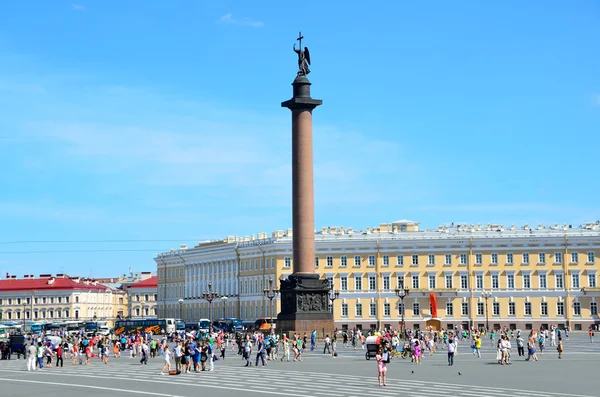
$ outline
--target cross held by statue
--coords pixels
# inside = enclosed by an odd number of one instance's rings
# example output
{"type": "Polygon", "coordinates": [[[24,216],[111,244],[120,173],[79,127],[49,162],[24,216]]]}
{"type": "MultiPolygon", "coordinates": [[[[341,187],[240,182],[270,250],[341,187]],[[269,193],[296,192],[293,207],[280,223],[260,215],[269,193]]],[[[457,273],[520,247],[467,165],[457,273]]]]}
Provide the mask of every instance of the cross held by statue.
{"type": "Polygon", "coordinates": [[[301,33],[300,31],[299,33],[299,37],[297,39],[299,42],[299,46],[301,50],[302,48],[302,39],[304,38],[301,33]]]}

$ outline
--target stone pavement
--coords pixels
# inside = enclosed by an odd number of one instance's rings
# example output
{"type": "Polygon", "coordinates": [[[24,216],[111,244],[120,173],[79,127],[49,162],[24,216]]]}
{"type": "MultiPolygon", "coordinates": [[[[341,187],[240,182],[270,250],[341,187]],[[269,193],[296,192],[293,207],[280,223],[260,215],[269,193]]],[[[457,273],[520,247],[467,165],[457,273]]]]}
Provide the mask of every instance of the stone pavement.
{"type": "Polygon", "coordinates": [[[555,349],[547,351],[538,362],[526,362],[513,351],[513,365],[500,367],[495,361],[495,353],[486,341],[482,359],[475,358],[467,345],[461,345],[453,367],[448,367],[444,351],[424,359],[422,365],[417,366],[406,359],[394,358],[388,366],[388,387],[377,386],[377,367],[374,360],[366,361],[363,351],[340,347],[338,359],[317,353],[306,353],[303,362],[270,362],[268,366],[245,368],[239,356],[230,354],[225,361],[216,361],[214,372],[204,372],[175,376],[159,375],[162,358],[153,359],[147,366],[140,365],[136,359],[125,358],[111,359],[108,365],[101,364],[97,358],[88,366],[72,366],[67,359],[65,368],[49,368],[30,373],[25,370],[25,360],[0,361],[1,395],[21,397],[42,393],[47,396],[75,397],[83,393],[93,396],[113,396],[117,394],[144,394],[152,396],[185,397],[208,393],[215,396],[234,396],[254,394],[308,397],[331,396],[335,397],[372,395],[382,397],[390,397],[405,394],[412,396],[482,396],[559,397],[600,396],[595,380],[596,366],[600,359],[600,342],[592,344],[580,334],[565,342],[566,355],[559,361],[555,349]]]}

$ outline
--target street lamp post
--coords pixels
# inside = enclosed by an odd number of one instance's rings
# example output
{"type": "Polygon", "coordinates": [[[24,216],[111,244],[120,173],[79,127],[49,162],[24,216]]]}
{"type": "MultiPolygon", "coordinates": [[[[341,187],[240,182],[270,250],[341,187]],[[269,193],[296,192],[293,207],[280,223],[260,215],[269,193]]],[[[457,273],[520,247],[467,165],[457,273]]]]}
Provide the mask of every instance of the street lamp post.
{"type": "MultiPolygon", "coordinates": [[[[337,290],[330,290],[329,295],[328,297],[331,302],[332,306],[332,314],[334,321],[334,323],[335,324],[335,315],[334,304],[335,300],[339,298],[340,292],[337,290]]],[[[335,329],[335,325],[334,326],[334,330],[335,329]]]]}
{"type": "Polygon", "coordinates": [[[221,299],[223,303],[223,318],[227,317],[226,312],[226,305],[228,298],[228,296],[227,295],[223,295],[222,297],[221,295],[221,299]]]}
{"type": "Polygon", "coordinates": [[[489,326],[488,307],[488,300],[492,295],[492,293],[487,291],[483,291],[482,294],[482,296],[485,300],[485,307],[486,327],[486,332],[489,332],[489,326]]]}
{"type": "Polygon", "coordinates": [[[217,298],[219,295],[217,292],[212,290],[212,283],[208,282],[208,291],[205,291],[202,293],[200,298],[205,300],[208,301],[209,305],[209,314],[210,324],[209,331],[211,335],[213,331],[213,323],[212,304],[213,300],[217,298]]]}
{"type": "Polygon", "coordinates": [[[180,318],[183,322],[183,307],[184,301],[181,297],[178,301],[180,310],[179,309],[180,318]]]}
{"type": "Polygon", "coordinates": [[[268,298],[269,300],[269,304],[270,310],[269,308],[270,316],[270,333],[273,334],[273,300],[277,295],[279,292],[279,290],[274,288],[273,285],[273,279],[269,277],[268,284],[269,282],[269,287],[264,289],[264,296],[268,298]]]}
{"type": "Polygon", "coordinates": [[[401,304],[401,332],[404,337],[406,336],[405,329],[405,312],[404,299],[409,293],[409,292],[408,288],[404,288],[404,284],[400,282],[399,288],[396,288],[395,291],[396,295],[400,298],[401,304]]]}

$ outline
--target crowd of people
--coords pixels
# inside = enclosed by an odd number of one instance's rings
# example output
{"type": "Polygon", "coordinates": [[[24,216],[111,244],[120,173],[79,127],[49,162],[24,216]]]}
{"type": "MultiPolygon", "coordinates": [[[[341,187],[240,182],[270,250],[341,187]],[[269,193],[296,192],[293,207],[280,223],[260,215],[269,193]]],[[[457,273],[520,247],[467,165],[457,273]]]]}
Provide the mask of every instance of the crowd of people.
{"type": "MultiPolygon", "coordinates": [[[[54,367],[63,367],[65,358],[75,365],[88,365],[93,358],[98,358],[104,364],[109,364],[109,357],[139,359],[140,365],[147,365],[149,358],[161,357],[164,362],[160,374],[176,374],[209,371],[213,371],[216,360],[225,360],[227,350],[236,351],[247,367],[268,365],[271,360],[290,361],[302,361],[303,352],[309,349],[313,352],[317,351],[317,332],[281,336],[275,333],[250,332],[231,334],[220,331],[204,334],[192,331],[158,335],[139,332],[126,335],[85,335],[81,332],[74,335],[62,334],[49,337],[35,334],[26,336],[26,348],[27,370],[32,371],[54,367]]],[[[424,357],[434,355],[441,346],[447,351],[449,367],[453,365],[460,344],[470,346],[472,354],[480,358],[482,343],[487,337],[497,352],[496,361],[502,365],[511,365],[514,346],[518,355],[528,361],[538,361],[538,354],[543,355],[547,345],[556,347],[560,359],[564,352],[563,337],[568,338],[568,331],[552,327],[546,330],[531,330],[526,334],[519,330],[504,329],[487,331],[482,329],[424,330],[408,330],[401,332],[397,330],[371,331],[364,333],[359,329],[334,331],[331,336],[325,335],[320,341],[323,345],[323,353],[337,358],[337,346],[340,342],[343,348],[367,349],[367,337],[377,336],[376,358],[380,385],[385,386],[386,363],[394,356],[408,357],[417,365],[421,365],[424,357]]],[[[590,341],[593,342],[593,331],[590,331],[590,341]]]]}

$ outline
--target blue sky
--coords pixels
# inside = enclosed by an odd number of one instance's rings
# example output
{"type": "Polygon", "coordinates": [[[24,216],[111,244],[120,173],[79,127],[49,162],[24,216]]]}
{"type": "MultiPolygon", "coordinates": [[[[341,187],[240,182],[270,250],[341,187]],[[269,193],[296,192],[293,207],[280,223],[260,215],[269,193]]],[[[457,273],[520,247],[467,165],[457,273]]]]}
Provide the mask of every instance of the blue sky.
{"type": "Polygon", "coordinates": [[[404,218],[420,221],[423,228],[451,222],[515,224],[578,224],[599,219],[598,150],[600,146],[600,54],[598,50],[600,7],[596,1],[414,2],[331,2],[161,1],[40,1],[4,2],[0,7],[0,274],[60,272],[96,277],[154,268],[153,253],[202,240],[291,228],[290,113],[279,104],[290,97],[297,62],[291,48],[300,29],[312,54],[312,95],[325,101],[314,113],[316,228],[331,225],[360,228],[404,218]],[[17,241],[117,241],[97,243],[14,243],[17,241]],[[103,252],[39,252],[51,250],[99,250],[103,252]]]}

